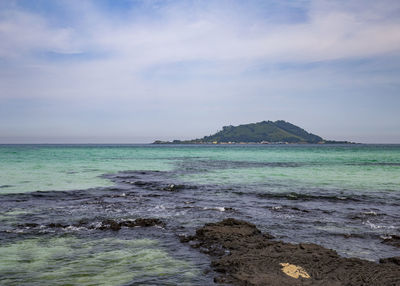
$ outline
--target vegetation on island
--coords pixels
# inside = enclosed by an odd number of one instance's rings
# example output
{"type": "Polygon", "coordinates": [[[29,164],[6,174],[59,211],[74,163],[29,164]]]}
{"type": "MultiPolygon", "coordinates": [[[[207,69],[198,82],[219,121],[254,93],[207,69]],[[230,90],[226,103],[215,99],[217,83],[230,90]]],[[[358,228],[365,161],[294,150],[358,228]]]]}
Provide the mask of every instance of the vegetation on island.
{"type": "Polygon", "coordinates": [[[303,129],[293,124],[282,120],[276,121],[264,121],[256,123],[245,124],[237,126],[224,126],[222,130],[212,135],[206,136],[200,139],[187,140],[181,141],[182,140],[164,141],[155,141],[154,144],[222,144],[247,143],[262,143],[266,144],[271,143],[308,143],[312,144],[323,143],[350,143],[346,141],[327,141],[317,135],[310,133],[303,129]]]}

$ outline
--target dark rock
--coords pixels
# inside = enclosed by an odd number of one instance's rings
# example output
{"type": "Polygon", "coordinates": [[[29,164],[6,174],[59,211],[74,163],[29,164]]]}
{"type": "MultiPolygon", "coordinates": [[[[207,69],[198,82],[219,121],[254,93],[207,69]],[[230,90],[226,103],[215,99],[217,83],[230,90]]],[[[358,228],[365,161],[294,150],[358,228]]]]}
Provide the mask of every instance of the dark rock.
{"type": "Polygon", "coordinates": [[[105,219],[107,220],[103,220],[100,227],[97,229],[104,230],[110,230],[117,231],[121,229],[121,224],[115,221],[110,219],[105,219]]]}
{"type": "Polygon", "coordinates": [[[139,219],[135,219],[134,224],[135,222],[135,226],[145,227],[156,226],[165,226],[164,221],[163,223],[160,219],[154,218],[137,218],[139,219]]]}
{"type": "Polygon", "coordinates": [[[396,257],[383,258],[378,261],[383,264],[388,263],[393,263],[400,266],[400,256],[398,256],[396,257]]]}
{"type": "Polygon", "coordinates": [[[220,276],[218,277],[214,277],[214,282],[218,284],[222,284],[227,282],[227,279],[224,277],[220,276]]]}
{"type": "Polygon", "coordinates": [[[301,209],[297,207],[293,207],[290,209],[301,212],[309,213],[310,211],[305,209],[301,209]]]}
{"type": "Polygon", "coordinates": [[[190,236],[183,235],[179,236],[179,238],[180,242],[184,243],[191,242],[189,241],[193,240],[193,236],[190,236]]]}
{"type": "Polygon", "coordinates": [[[51,223],[47,225],[49,228],[64,228],[68,227],[68,225],[64,225],[60,223],[51,223]]]}
{"type": "Polygon", "coordinates": [[[383,285],[400,285],[400,269],[397,264],[398,258],[384,260],[381,264],[354,258],[342,258],[334,251],[315,244],[293,244],[270,240],[272,236],[262,233],[251,223],[234,219],[227,219],[220,222],[208,224],[196,230],[196,235],[180,239],[203,252],[212,256],[213,260],[211,265],[216,272],[220,273],[220,276],[215,278],[214,282],[236,285],[268,285],[272,286],[297,285],[354,285],[383,285]],[[282,270],[286,266],[300,267],[297,274],[304,270],[303,276],[296,278],[291,277],[282,270]]]}
{"type": "Polygon", "coordinates": [[[80,219],[74,226],[77,227],[83,227],[87,226],[90,222],[89,219],[85,218],[80,219]]]}
{"type": "Polygon", "coordinates": [[[164,227],[165,223],[159,219],[155,218],[140,218],[133,220],[129,220],[118,222],[114,220],[110,219],[103,220],[100,227],[96,229],[103,230],[110,230],[117,231],[121,229],[121,227],[127,227],[131,228],[136,227],[144,227],[159,226],[164,227]]]}
{"type": "Polygon", "coordinates": [[[388,238],[383,239],[382,243],[390,245],[397,247],[400,247],[400,236],[398,235],[392,235],[388,238]]]}
{"type": "Polygon", "coordinates": [[[22,224],[19,224],[18,227],[23,227],[34,228],[39,226],[39,224],[35,223],[26,223],[22,224]]]}
{"type": "Polygon", "coordinates": [[[265,239],[274,239],[275,237],[273,235],[266,233],[263,234],[263,235],[265,239]]]}
{"type": "Polygon", "coordinates": [[[132,183],[137,186],[145,186],[152,185],[152,183],[150,182],[140,181],[136,181],[132,183]]]}
{"type": "Polygon", "coordinates": [[[183,185],[178,185],[172,184],[162,189],[165,191],[168,191],[173,192],[178,191],[185,188],[185,186],[183,185]]]}
{"type": "Polygon", "coordinates": [[[125,227],[145,227],[156,226],[160,226],[164,227],[165,225],[166,224],[159,219],[155,218],[139,218],[132,221],[131,220],[123,221],[120,224],[125,227]]]}

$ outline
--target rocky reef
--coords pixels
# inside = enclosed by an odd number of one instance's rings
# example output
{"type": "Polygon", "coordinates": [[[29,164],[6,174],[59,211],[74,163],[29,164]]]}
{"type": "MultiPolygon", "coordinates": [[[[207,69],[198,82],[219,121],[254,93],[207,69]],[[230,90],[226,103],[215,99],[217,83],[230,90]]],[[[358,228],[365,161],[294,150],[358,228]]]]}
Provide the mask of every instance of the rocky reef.
{"type": "Polygon", "coordinates": [[[355,258],[347,258],[341,257],[334,251],[315,244],[292,244],[274,240],[271,235],[263,233],[253,224],[243,221],[230,218],[217,223],[210,223],[198,229],[194,235],[181,237],[181,242],[187,243],[212,257],[211,267],[219,274],[214,280],[218,283],[233,285],[268,285],[272,286],[297,285],[322,285],[326,286],[353,285],[386,285],[400,285],[400,273],[399,258],[395,257],[381,260],[381,264],[355,258]]]}

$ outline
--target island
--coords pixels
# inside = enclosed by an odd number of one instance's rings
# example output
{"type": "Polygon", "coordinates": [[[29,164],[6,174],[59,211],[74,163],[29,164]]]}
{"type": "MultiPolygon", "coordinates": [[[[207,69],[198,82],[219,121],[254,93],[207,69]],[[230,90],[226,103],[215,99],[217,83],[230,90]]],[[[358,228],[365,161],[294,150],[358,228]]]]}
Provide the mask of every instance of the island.
{"type": "Polygon", "coordinates": [[[221,130],[214,134],[199,139],[164,141],[158,140],[152,143],[154,144],[350,144],[353,142],[343,141],[324,140],[321,136],[310,133],[303,129],[291,123],[281,120],[275,121],[264,121],[256,123],[244,124],[237,126],[224,126],[221,130]]]}

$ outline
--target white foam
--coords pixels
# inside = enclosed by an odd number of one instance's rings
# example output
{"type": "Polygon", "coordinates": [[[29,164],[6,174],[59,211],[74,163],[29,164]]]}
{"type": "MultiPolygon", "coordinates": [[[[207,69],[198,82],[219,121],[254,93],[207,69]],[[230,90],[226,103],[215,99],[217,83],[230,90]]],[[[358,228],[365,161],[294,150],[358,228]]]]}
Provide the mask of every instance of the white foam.
{"type": "Polygon", "coordinates": [[[363,224],[371,228],[372,229],[395,229],[395,226],[387,226],[375,224],[370,222],[371,221],[365,221],[367,222],[363,222],[363,224]]]}
{"type": "Polygon", "coordinates": [[[65,228],[66,230],[73,231],[81,231],[79,230],[87,229],[86,227],[82,227],[68,226],[69,227],[65,228]]]}
{"type": "Polygon", "coordinates": [[[368,215],[378,216],[377,215],[377,213],[373,211],[366,211],[368,212],[363,212],[363,214],[368,215]]]}
{"type": "Polygon", "coordinates": [[[207,210],[215,210],[223,212],[226,210],[224,207],[205,207],[202,209],[207,210]]]}

